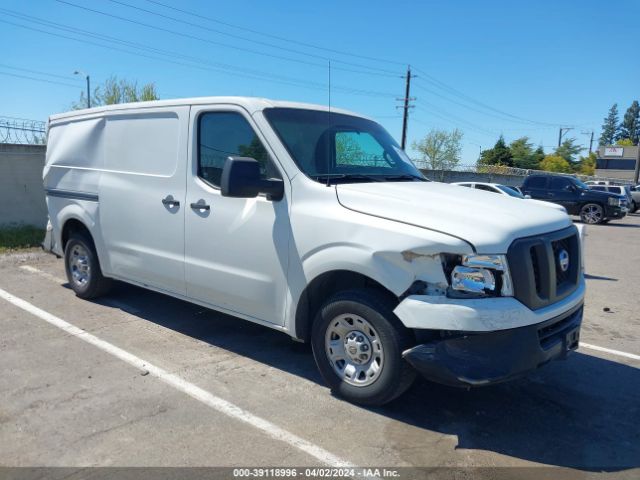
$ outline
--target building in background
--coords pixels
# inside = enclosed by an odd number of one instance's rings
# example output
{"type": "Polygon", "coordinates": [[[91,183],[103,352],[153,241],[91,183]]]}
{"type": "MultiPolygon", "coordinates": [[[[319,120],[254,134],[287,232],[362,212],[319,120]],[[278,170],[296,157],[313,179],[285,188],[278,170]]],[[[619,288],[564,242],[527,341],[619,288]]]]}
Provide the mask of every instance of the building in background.
{"type": "Polygon", "coordinates": [[[597,151],[596,170],[595,174],[602,177],[617,178],[625,180],[633,180],[634,176],[636,162],[638,157],[638,146],[600,146],[597,151]]]}

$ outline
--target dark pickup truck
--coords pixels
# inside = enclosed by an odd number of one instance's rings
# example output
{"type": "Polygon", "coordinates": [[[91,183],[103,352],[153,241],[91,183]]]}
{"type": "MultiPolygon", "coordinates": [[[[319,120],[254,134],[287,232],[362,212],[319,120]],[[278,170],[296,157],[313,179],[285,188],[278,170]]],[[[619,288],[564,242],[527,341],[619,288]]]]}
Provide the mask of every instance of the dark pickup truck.
{"type": "Polygon", "coordinates": [[[588,186],[576,178],[568,176],[554,175],[531,175],[525,179],[522,188],[524,194],[532,198],[552,202],[564,206],[570,215],[579,215],[583,223],[594,224],[605,223],[612,219],[621,219],[627,214],[621,207],[620,196],[612,193],[590,190],[588,186]]]}

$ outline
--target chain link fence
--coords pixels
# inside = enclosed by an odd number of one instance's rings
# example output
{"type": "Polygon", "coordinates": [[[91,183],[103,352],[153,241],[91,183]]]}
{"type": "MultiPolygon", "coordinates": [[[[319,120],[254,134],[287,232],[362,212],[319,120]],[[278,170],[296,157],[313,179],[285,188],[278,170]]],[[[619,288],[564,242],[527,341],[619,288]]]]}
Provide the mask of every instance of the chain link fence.
{"type": "Polygon", "coordinates": [[[472,165],[458,165],[445,169],[432,169],[428,163],[423,160],[412,160],[430,179],[438,181],[468,181],[459,179],[462,177],[477,177],[475,181],[483,181],[499,183],[495,179],[513,177],[514,180],[523,178],[533,174],[546,174],[575,177],[583,181],[607,181],[623,185],[631,185],[633,181],[616,178],[584,175],[576,173],[561,173],[496,165],[480,165],[476,164],[472,165]],[[493,179],[495,180],[487,180],[487,178],[493,179]]]}

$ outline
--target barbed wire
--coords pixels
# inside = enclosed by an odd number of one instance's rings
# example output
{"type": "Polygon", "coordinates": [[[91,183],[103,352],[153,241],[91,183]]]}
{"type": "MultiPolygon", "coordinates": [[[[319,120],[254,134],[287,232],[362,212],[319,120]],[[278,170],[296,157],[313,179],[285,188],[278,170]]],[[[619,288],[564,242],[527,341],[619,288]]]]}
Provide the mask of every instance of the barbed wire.
{"type": "Polygon", "coordinates": [[[42,121],[27,119],[0,116],[0,144],[25,144],[42,145],[46,143],[46,122],[42,121]]]}

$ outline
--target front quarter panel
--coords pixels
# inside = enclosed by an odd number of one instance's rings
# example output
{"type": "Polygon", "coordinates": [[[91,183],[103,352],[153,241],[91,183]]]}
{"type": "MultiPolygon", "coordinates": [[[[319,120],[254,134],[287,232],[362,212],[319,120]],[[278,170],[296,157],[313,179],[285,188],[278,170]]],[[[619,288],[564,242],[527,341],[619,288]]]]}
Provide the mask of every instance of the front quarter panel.
{"type": "Polygon", "coordinates": [[[299,175],[292,182],[292,193],[293,197],[291,213],[292,241],[290,247],[290,255],[288,280],[291,298],[287,322],[291,332],[295,331],[293,323],[298,302],[305,287],[314,279],[327,272],[343,270],[359,273],[376,281],[397,296],[403,295],[416,280],[426,281],[433,289],[447,289],[439,254],[444,252],[462,254],[472,253],[471,246],[462,240],[437,232],[352,211],[341,206],[337,200],[335,186],[326,186],[299,175]]]}

